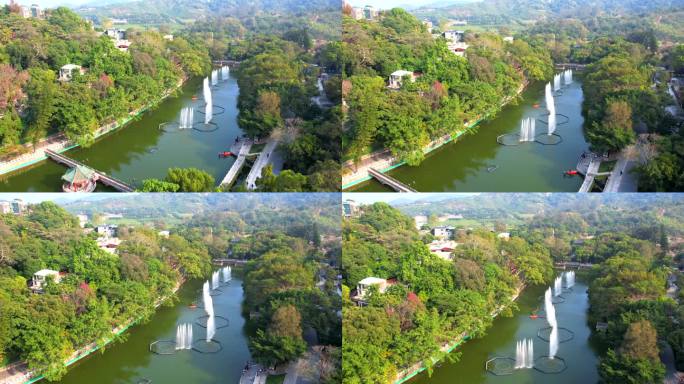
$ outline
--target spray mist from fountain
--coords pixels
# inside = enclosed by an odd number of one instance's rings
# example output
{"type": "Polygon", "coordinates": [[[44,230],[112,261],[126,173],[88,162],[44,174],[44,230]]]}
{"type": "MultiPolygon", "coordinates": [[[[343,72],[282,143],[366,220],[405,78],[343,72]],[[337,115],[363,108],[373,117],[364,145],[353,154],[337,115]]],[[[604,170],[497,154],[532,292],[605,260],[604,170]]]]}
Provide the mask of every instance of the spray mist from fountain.
{"type": "Polygon", "coordinates": [[[566,271],[564,275],[565,279],[565,284],[566,288],[572,288],[575,284],[575,272],[573,271],[568,271],[567,273],[566,271]]]}
{"type": "Polygon", "coordinates": [[[220,282],[220,272],[218,271],[216,271],[212,273],[211,288],[211,289],[215,290],[215,289],[219,288],[220,282]]]}
{"type": "Polygon", "coordinates": [[[536,130],[536,120],[533,118],[526,118],[521,121],[521,125],[519,139],[520,142],[529,142],[535,140],[536,130]]]}
{"type": "Polygon", "coordinates": [[[179,125],[180,129],[188,129],[192,128],[193,124],[194,116],[194,109],[191,107],[184,107],[181,111],[179,125]]]}
{"type": "Polygon", "coordinates": [[[206,104],[205,109],[205,124],[209,124],[213,117],[213,107],[211,91],[209,84],[209,79],[205,77],[203,84],[203,94],[204,100],[206,104]]]}
{"type": "Polygon", "coordinates": [[[223,282],[226,283],[227,283],[232,280],[232,271],[230,266],[229,266],[222,268],[223,282]]]}
{"type": "Polygon", "coordinates": [[[559,276],[554,280],[554,287],[553,292],[556,297],[561,295],[562,293],[562,278],[563,277],[559,276]]]}
{"type": "Polygon", "coordinates": [[[549,339],[549,358],[552,359],[554,358],[558,350],[559,339],[558,336],[558,326],[556,316],[555,309],[552,302],[552,291],[549,287],[545,293],[544,302],[544,309],[546,314],[546,318],[548,323],[551,328],[551,331],[549,339]]]}
{"type": "Polygon", "coordinates": [[[573,81],[573,71],[570,69],[563,71],[564,82],[566,86],[572,83],[573,81]]]}
{"type": "Polygon", "coordinates": [[[561,88],[561,74],[556,74],[554,77],[554,91],[559,91],[561,88]]]}
{"type": "Polygon", "coordinates": [[[550,83],[546,84],[545,91],[545,97],[546,107],[549,113],[548,124],[548,130],[547,134],[550,135],[554,133],[556,129],[557,125],[555,103],[550,83]]]}
{"type": "Polygon", "coordinates": [[[192,349],[193,331],[191,323],[184,323],[177,326],[176,340],[176,344],[175,349],[178,350],[192,349]]]}
{"type": "Polygon", "coordinates": [[[210,294],[210,288],[209,281],[206,281],[203,286],[203,301],[204,307],[208,317],[207,320],[207,326],[206,341],[210,342],[215,334],[216,330],[214,314],[213,302],[212,298],[210,294]]]}
{"type": "Polygon", "coordinates": [[[226,66],[223,66],[221,69],[221,80],[225,81],[228,80],[230,72],[230,67],[226,66]]]}
{"type": "Polygon", "coordinates": [[[211,82],[212,86],[216,86],[218,83],[218,70],[212,70],[211,77],[211,82]]]}
{"type": "Polygon", "coordinates": [[[534,363],[533,341],[530,337],[526,339],[518,340],[516,346],[516,355],[514,368],[517,369],[529,368],[533,368],[534,363]]]}

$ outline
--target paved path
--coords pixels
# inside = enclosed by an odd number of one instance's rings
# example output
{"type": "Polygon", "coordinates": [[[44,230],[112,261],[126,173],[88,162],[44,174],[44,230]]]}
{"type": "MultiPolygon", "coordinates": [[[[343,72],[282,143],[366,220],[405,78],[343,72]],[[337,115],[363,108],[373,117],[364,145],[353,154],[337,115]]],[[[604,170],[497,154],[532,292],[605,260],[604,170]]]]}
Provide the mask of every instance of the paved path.
{"type": "Polygon", "coordinates": [[[264,148],[259,155],[257,159],[253,165],[247,177],[246,182],[247,187],[250,191],[256,189],[256,180],[261,177],[262,169],[270,163],[273,154],[279,142],[278,138],[271,137],[268,141],[264,148]]]}
{"type": "Polygon", "coordinates": [[[240,142],[240,146],[237,157],[235,161],[232,165],[230,169],[222,181],[221,180],[220,187],[225,185],[230,186],[234,181],[245,162],[247,156],[253,144],[253,141],[249,139],[246,139],[240,142]]]}
{"type": "Polygon", "coordinates": [[[239,380],[239,384],[255,384],[261,382],[256,380],[261,380],[261,376],[264,376],[263,382],[265,383],[265,378],[267,374],[258,371],[262,370],[262,366],[258,364],[252,364],[248,371],[243,372],[239,380]]]}
{"type": "Polygon", "coordinates": [[[590,191],[590,189],[593,184],[595,176],[599,169],[602,160],[596,158],[592,158],[588,166],[583,183],[579,191],[585,193],[590,191]]]}

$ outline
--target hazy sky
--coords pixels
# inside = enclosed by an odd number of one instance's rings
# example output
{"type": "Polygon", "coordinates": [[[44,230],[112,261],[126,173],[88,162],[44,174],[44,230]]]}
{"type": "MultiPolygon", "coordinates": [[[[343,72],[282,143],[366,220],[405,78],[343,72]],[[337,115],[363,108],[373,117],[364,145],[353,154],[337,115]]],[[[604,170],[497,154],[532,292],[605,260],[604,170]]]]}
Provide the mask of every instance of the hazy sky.
{"type": "MultiPolygon", "coordinates": [[[[61,5],[66,5],[73,6],[82,4],[91,1],[89,0],[14,0],[17,4],[29,6],[32,4],[37,4],[41,6],[41,8],[52,8],[61,5]]],[[[0,4],[9,4],[9,0],[0,0],[0,4]]]]}
{"type": "Polygon", "coordinates": [[[16,198],[18,198],[30,203],[39,203],[43,201],[53,201],[57,200],[60,202],[74,201],[86,199],[93,200],[103,199],[113,197],[120,197],[130,194],[112,193],[95,193],[91,194],[85,193],[0,193],[0,200],[6,200],[10,201],[16,198]]]}
{"type": "Polygon", "coordinates": [[[444,1],[436,0],[347,0],[352,6],[362,7],[366,5],[371,5],[377,8],[384,9],[390,9],[395,7],[410,8],[417,8],[426,5],[432,5],[438,7],[460,2],[461,3],[478,2],[483,0],[448,0],[444,1]]]}

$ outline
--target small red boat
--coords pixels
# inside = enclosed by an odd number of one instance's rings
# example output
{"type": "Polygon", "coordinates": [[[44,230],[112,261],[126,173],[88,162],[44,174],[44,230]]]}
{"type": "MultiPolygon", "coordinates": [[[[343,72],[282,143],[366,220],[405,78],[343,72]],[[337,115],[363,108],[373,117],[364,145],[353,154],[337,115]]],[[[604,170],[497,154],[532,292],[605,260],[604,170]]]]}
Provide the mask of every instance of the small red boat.
{"type": "Polygon", "coordinates": [[[195,95],[193,95],[192,98],[193,101],[195,101],[199,98],[195,95]]]}
{"type": "Polygon", "coordinates": [[[533,104],[533,108],[538,109],[540,106],[540,104],[536,103],[538,104],[533,104]]]}
{"type": "Polygon", "coordinates": [[[572,175],[577,175],[578,173],[578,171],[576,170],[569,170],[565,172],[565,175],[574,176],[572,175]]]}
{"type": "Polygon", "coordinates": [[[223,152],[219,152],[219,157],[221,158],[225,158],[233,156],[233,153],[229,151],[225,151],[223,152]]]}

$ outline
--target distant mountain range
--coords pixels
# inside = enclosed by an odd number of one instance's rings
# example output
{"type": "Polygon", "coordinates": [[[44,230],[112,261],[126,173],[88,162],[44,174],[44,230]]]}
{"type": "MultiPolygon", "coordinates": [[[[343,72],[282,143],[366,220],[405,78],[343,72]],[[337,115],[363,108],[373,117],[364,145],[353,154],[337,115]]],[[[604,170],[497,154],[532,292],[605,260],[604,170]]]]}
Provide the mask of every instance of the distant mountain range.
{"type": "Polygon", "coordinates": [[[458,18],[481,17],[498,18],[494,21],[532,19],[546,16],[567,17],[590,17],[602,14],[633,14],[648,13],[656,10],[678,8],[684,7],[684,0],[551,0],[484,0],[480,2],[467,4],[452,4],[444,6],[439,3],[421,7],[411,12],[420,17],[453,17],[458,18]]]}
{"type": "Polygon", "coordinates": [[[239,18],[248,17],[263,13],[274,14],[300,14],[327,11],[334,9],[341,9],[341,0],[196,0],[140,0],[136,1],[118,0],[98,0],[75,8],[76,12],[90,18],[100,18],[104,17],[120,19],[125,19],[131,24],[158,24],[180,22],[199,19],[212,16],[231,16],[239,18]]]}

